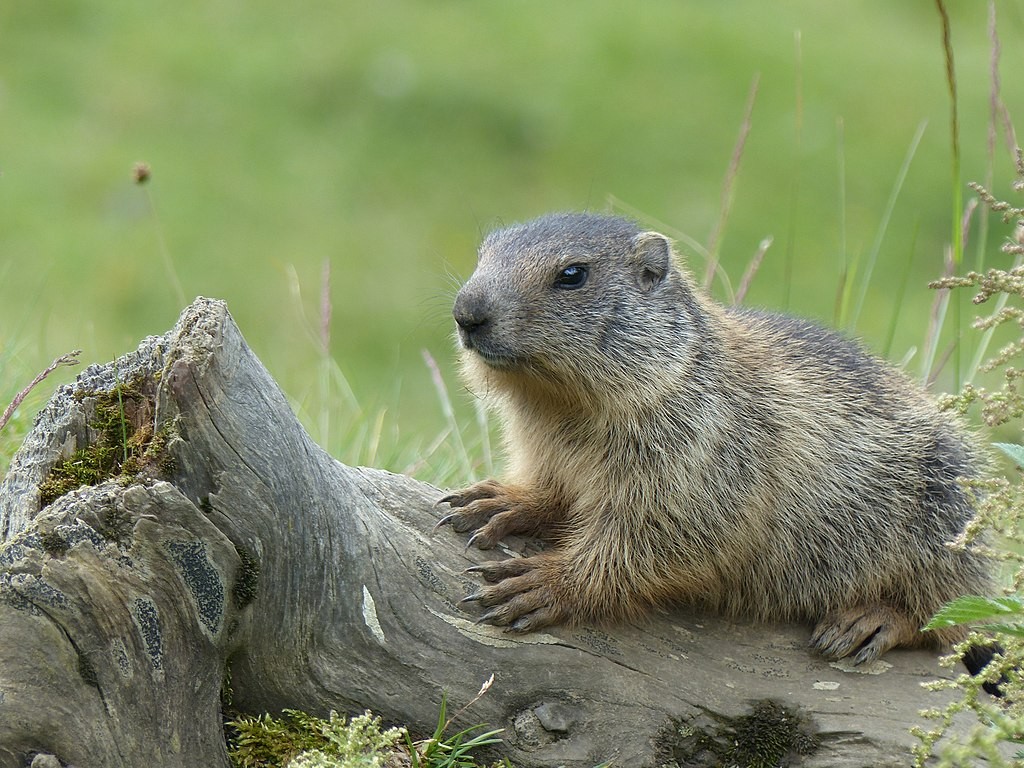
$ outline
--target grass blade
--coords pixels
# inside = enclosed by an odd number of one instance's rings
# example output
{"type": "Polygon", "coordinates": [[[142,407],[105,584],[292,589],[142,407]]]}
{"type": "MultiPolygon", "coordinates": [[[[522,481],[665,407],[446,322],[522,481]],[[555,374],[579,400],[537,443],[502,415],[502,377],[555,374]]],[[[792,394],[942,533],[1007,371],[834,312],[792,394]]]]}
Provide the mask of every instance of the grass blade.
{"type": "Polygon", "coordinates": [[[744,116],[723,184],[719,215],[715,227],[710,236],[707,250],[709,257],[704,279],[704,287],[709,288],[717,271],[719,259],[719,250],[734,199],[735,185],[747,140],[752,126],[752,114],[759,87],[760,74],[756,73],[752,81],[744,111],[744,116]]]}
{"type": "Polygon", "coordinates": [[[927,126],[927,121],[922,121],[911,141],[892,188],[870,251],[867,258],[861,279],[858,295],[849,323],[848,327],[851,331],[856,328],[864,303],[873,272],[886,235],[891,218],[911,164],[927,126]]]}

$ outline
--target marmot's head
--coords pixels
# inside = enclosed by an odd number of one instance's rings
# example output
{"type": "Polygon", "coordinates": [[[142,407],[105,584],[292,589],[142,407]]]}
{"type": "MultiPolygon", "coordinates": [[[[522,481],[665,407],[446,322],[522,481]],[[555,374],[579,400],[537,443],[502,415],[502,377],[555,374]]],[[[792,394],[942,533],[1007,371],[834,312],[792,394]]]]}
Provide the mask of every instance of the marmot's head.
{"type": "Polygon", "coordinates": [[[689,345],[704,326],[704,315],[697,305],[690,281],[675,264],[670,241],[659,233],[642,231],[635,223],[621,218],[587,213],[552,214],[489,234],[480,247],[477,269],[458,293],[453,310],[469,376],[499,385],[508,377],[533,379],[595,393],[636,390],[638,381],[672,371],[677,379],[680,365],[689,357],[689,345]]]}

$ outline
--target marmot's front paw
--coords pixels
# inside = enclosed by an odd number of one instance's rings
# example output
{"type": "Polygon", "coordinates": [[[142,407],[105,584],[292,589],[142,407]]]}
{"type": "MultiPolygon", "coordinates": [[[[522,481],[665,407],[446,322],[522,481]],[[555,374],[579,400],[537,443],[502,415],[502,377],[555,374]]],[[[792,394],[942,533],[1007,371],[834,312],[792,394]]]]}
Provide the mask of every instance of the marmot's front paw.
{"type": "Polygon", "coordinates": [[[504,536],[516,533],[535,533],[537,528],[534,509],[523,492],[494,480],[487,480],[443,497],[438,503],[448,503],[454,510],[439,520],[434,527],[434,531],[448,523],[458,532],[476,531],[467,544],[483,549],[492,549],[504,536]]]}
{"type": "Polygon", "coordinates": [[[464,598],[461,603],[475,602],[488,609],[476,622],[506,627],[511,632],[529,632],[566,622],[572,613],[558,598],[553,587],[560,579],[558,554],[545,553],[536,556],[510,559],[471,567],[466,572],[480,573],[485,580],[494,584],[464,598]]]}

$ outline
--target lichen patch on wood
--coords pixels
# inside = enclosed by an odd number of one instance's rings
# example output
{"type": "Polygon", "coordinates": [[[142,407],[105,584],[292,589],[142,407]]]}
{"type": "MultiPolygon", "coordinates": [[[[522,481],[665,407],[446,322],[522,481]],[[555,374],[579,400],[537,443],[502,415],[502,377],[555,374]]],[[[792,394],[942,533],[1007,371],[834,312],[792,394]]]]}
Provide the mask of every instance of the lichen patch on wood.
{"type": "Polygon", "coordinates": [[[223,625],[225,606],[225,586],[220,574],[209,558],[206,546],[201,540],[191,541],[169,541],[164,545],[176,567],[179,574],[191,594],[202,626],[212,636],[219,634],[223,625]]]}
{"type": "Polygon", "coordinates": [[[163,679],[163,639],[159,616],[156,604],[150,598],[137,598],[132,607],[132,616],[139,630],[156,677],[159,679],[163,679]]]}

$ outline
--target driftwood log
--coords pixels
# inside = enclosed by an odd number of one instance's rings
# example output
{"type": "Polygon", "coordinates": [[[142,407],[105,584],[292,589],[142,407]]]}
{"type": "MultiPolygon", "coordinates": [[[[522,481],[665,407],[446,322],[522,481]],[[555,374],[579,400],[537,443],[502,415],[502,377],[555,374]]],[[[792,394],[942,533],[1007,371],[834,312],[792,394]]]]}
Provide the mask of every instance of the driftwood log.
{"type": "Polygon", "coordinates": [[[778,754],[778,764],[817,766],[906,766],[920,709],[945,701],[919,684],[942,675],[935,653],[894,651],[869,670],[847,671],[806,651],[809,627],[750,625],[679,611],[617,628],[575,628],[517,637],[473,622],[475,612],[458,601],[478,586],[464,567],[505,553],[464,552],[465,538],[445,529],[432,535],[439,490],[407,477],[339,464],[313,443],[297,421],[277,385],[246,344],[223,303],[199,298],[166,336],[146,338],[137,351],[105,366],[92,366],[54,395],[15,458],[0,490],[0,766],[28,766],[38,754],[76,766],[227,766],[221,716],[223,687],[230,685],[232,706],[243,713],[367,709],[424,735],[433,731],[443,690],[453,709],[470,700],[492,673],[496,682],[456,726],[484,723],[504,729],[501,751],[518,766],[589,768],[607,760],[616,766],[753,764],[755,752],[778,754]],[[112,451],[122,465],[109,480],[71,490],[53,489],[53,477],[81,465],[104,440],[104,417],[114,404],[128,425],[112,451]]]}

